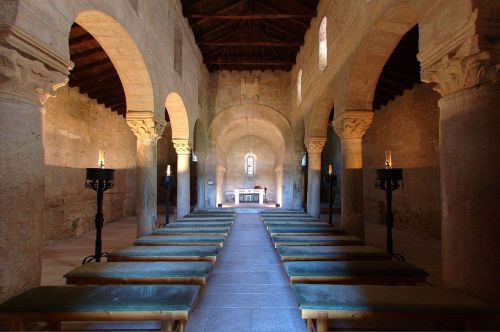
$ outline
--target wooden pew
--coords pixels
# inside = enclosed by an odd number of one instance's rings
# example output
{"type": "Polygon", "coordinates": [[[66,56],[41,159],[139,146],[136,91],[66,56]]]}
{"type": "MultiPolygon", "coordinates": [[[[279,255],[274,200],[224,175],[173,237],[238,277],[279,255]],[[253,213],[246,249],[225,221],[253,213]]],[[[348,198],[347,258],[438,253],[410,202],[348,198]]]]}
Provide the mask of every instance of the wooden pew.
{"type": "Polygon", "coordinates": [[[177,235],[210,235],[227,236],[229,232],[229,227],[168,227],[166,228],[160,228],[153,231],[152,235],[166,236],[177,235]]]}
{"type": "Polygon", "coordinates": [[[344,230],[331,227],[325,227],[303,226],[295,226],[297,227],[289,226],[268,226],[268,231],[271,236],[290,235],[294,235],[298,236],[303,235],[312,235],[310,236],[319,235],[346,235],[346,232],[344,230]]]}
{"type": "Polygon", "coordinates": [[[167,228],[188,227],[230,227],[233,223],[233,221],[187,221],[183,222],[176,222],[170,223],[167,225],[163,227],[167,228]]]}
{"type": "Polygon", "coordinates": [[[468,329],[474,329],[488,324],[496,313],[493,309],[476,299],[465,294],[444,289],[427,286],[392,286],[370,285],[335,285],[313,284],[293,284],[292,286],[298,300],[302,318],[307,321],[308,331],[326,332],[328,328],[328,321],[362,321],[366,320],[379,321],[429,321],[437,323],[460,323],[468,329]]]}
{"type": "Polygon", "coordinates": [[[109,284],[192,284],[203,285],[205,284],[212,266],[210,262],[198,261],[200,262],[189,261],[191,262],[110,262],[90,263],[82,265],[65,274],[66,282],[68,285],[109,284]]]}
{"type": "Polygon", "coordinates": [[[135,240],[134,245],[139,246],[145,245],[156,246],[216,246],[223,247],[223,243],[226,237],[222,236],[195,235],[194,235],[188,235],[184,236],[144,236],[139,238],[135,240]]]}
{"type": "Polygon", "coordinates": [[[132,246],[110,251],[107,258],[108,262],[131,261],[208,261],[215,265],[217,256],[220,251],[220,247],[216,246],[132,246]]]}
{"type": "Polygon", "coordinates": [[[390,254],[380,248],[372,246],[282,246],[277,248],[281,261],[338,261],[369,260],[384,261],[392,259],[390,254]]]}
{"type": "Polygon", "coordinates": [[[272,238],[275,248],[282,246],[319,246],[323,245],[327,246],[358,245],[363,245],[364,241],[357,237],[349,235],[339,235],[337,236],[272,236],[272,238]]]}
{"type": "Polygon", "coordinates": [[[63,321],[144,321],[157,320],[161,322],[161,331],[172,331],[173,326],[177,324],[177,331],[183,331],[185,323],[188,318],[188,313],[192,310],[197,299],[200,287],[195,285],[110,285],[108,286],[46,286],[34,288],[23,293],[0,305],[0,320],[7,321],[9,325],[9,330],[24,330],[26,323],[36,321],[45,321],[50,323],[50,329],[59,330],[63,321]]]}
{"type": "Polygon", "coordinates": [[[422,284],[426,282],[427,272],[409,263],[396,261],[297,261],[293,262],[284,262],[283,266],[289,278],[290,283],[315,283],[338,284],[405,284],[409,285],[422,284]]]}
{"type": "Polygon", "coordinates": [[[234,221],[234,217],[228,216],[193,216],[188,215],[183,218],[177,219],[176,218],[176,222],[191,221],[234,221]]]}

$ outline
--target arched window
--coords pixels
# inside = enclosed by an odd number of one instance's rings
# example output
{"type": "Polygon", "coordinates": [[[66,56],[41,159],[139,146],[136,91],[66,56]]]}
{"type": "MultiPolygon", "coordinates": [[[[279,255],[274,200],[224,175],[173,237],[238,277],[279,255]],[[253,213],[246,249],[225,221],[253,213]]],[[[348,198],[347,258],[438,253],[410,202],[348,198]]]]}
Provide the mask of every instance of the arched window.
{"type": "Polygon", "coordinates": [[[301,103],[301,85],[302,73],[302,69],[300,69],[297,76],[297,105],[298,107],[301,103]]]}
{"type": "Polygon", "coordinates": [[[251,176],[256,174],[256,156],[252,153],[248,153],[245,158],[245,171],[246,175],[250,175],[251,176]]]}
{"type": "Polygon", "coordinates": [[[327,34],[326,30],[327,22],[327,17],[324,17],[321,22],[319,30],[319,68],[320,72],[324,70],[327,65],[327,34]]]}

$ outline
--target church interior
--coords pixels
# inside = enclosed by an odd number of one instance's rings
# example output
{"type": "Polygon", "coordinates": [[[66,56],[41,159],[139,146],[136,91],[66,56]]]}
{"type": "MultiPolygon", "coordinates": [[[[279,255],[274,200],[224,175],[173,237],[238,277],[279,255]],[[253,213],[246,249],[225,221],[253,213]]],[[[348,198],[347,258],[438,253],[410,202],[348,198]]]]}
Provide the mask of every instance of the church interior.
{"type": "Polygon", "coordinates": [[[4,0],[0,2],[0,258],[0,330],[109,330],[216,331],[449,330],[500,330],[500,192],[500,82],[500,0],[71,0],[4,0]]]}

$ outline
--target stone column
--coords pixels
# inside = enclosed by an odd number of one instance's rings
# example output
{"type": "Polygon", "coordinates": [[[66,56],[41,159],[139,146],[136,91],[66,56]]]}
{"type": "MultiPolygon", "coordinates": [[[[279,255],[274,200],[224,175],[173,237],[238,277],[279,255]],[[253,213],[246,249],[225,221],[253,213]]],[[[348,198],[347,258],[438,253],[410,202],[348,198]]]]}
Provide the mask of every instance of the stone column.
{"type": "Polygon", "coordinates": [[[163,132],[165,125],[165,121],[159,117],[155,117],[151,112],[145,111],[129,111],[127,113],[127,123],[137,138],[136,195],[137,237],[151,234],[157,221],[157,142],[163,132]]]}
{"type": "Polygon", "coordinates": [[[66,83],[69,63],[54,65],[56,57],[49,49],[44,49],[28,36],[18,39],[19,34],[14,34],[6,28],[0,39],[0,66],[0,181],[1,185],[0,198],[0,303],[17,294],[30,288],[40,285],[41,275],[41,251],[43,244],[43,220],[45,204],[44,195],[44,172],[45,168],[44,155],[44,131],[43,124],[45,111],[43,105],[49,96],[53,96],[56,89],[66,83]],[[25,54],[30,54],[41,61],[29,59],[20,54],[17,50],[25,54]],[[16,41],[14,48],[6,47],[12,40],[16,41]],[[51,68],[57,67],[57,70],[48,69],[48,64],[52,64],[51,68]],[[42,48],[46,53],[37,54],[42,48]]]}
{"type": "Polygon", "coordinates": [[[198,159],[197,164],[197,208],[200,209],[204,209],[205,207],[205,181],[206,183],[205,174],[205,167],[206,153],[204,152],[198,152],[197,155],[198,159]]]}
{"type": "Polygon", "coordinates": [[[333,122],[334,130],[341,139],[341,158],[342,162],[341,179],[341,194],[342,198],[341,207],[341,227],[350,233],[364,239],[363,193],[362,156],[362,138],[372,121],[373,113],[371,110],[347,110],[340,113],[335,117],[333,122]]]}
{"type": "Polygon", "coordinates": [[[479,47],[473,41],[467,41],[455,52],[438,59],[429,56],[430,52],[419,55],[422,65],[422,77],[424,81],[439,83],[434,87],[442,96],[438,103],[440,110],[440,165],[442,204],[442,270],[443,282],[448,287],[460,289],[477,296],[495,305],[500,306],[500,288],[498,284],[500,265],[498,258],[500,250],[500,208],[499,201],[500,175],[500,111],[500,63],[489,51],[478,51],[479,47]]]}
{"type": "Polygon", "coordinates": [[[191,148],[187,139],[172,139],[177,155],[177,218],[182,218],[190,213],[190,156],[191,148]]]}
{"type": "Polygon", "coordinates": [[[308,177],[307,200],[307,213],[314,217],[319,218],[320,216],[320,196],[321,174],[321,153],[326,142],[326,137],[311,137],[306,144],[308,155],[308,177]]]}
{"type": "Polygon", "coordinates": [[[281,165],[274,168],[275,176],[276,182],[275,180],[276,186],[276,204],[280,204],[280,207],[283,207],[282,203],[283,199],[283,166],[281,165]]]}
{"type": "Polygon", "coordinates": [[[304,151],[297,151],[294,153],[293,168],[293,209],[298,210],[303,210],[302,201],[302,160],[304,155],[304,151]]]}
{"type": "Polygon", "coordinates": [[[226,170],[227,169],[220,165],[217,165],[216,182],[216,198],[217,204],[222,204],[225,202],[224,187],[224,178],[226,170]]]}

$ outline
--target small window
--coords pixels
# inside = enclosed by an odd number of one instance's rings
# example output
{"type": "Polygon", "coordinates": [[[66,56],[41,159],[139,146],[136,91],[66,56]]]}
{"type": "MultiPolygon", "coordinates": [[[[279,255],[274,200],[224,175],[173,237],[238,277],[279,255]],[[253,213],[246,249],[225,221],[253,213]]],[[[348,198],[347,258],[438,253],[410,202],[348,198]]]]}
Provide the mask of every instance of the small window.
{"type": "Polygon", "coordinates": [[[247,154],[245,161],[245,169],[246,175],[255,175],[256,173],[256,159],[255,155],[251,154],[247,154]]]}
{"type": "Polygon", "coordinates": [[[297,76],[297,105],[298,107],[301,103],[301,85],[302,73],[302,69],[300,69],[297,76]]]}
{"type": "Polygon", "coordinates": [[[320,72],[324,70],[326,68],[327,64],[327,33],[326,29],[327,25],[327,19],[325,16],[321,22],[319,30],[319,68],[320,72]]]}

